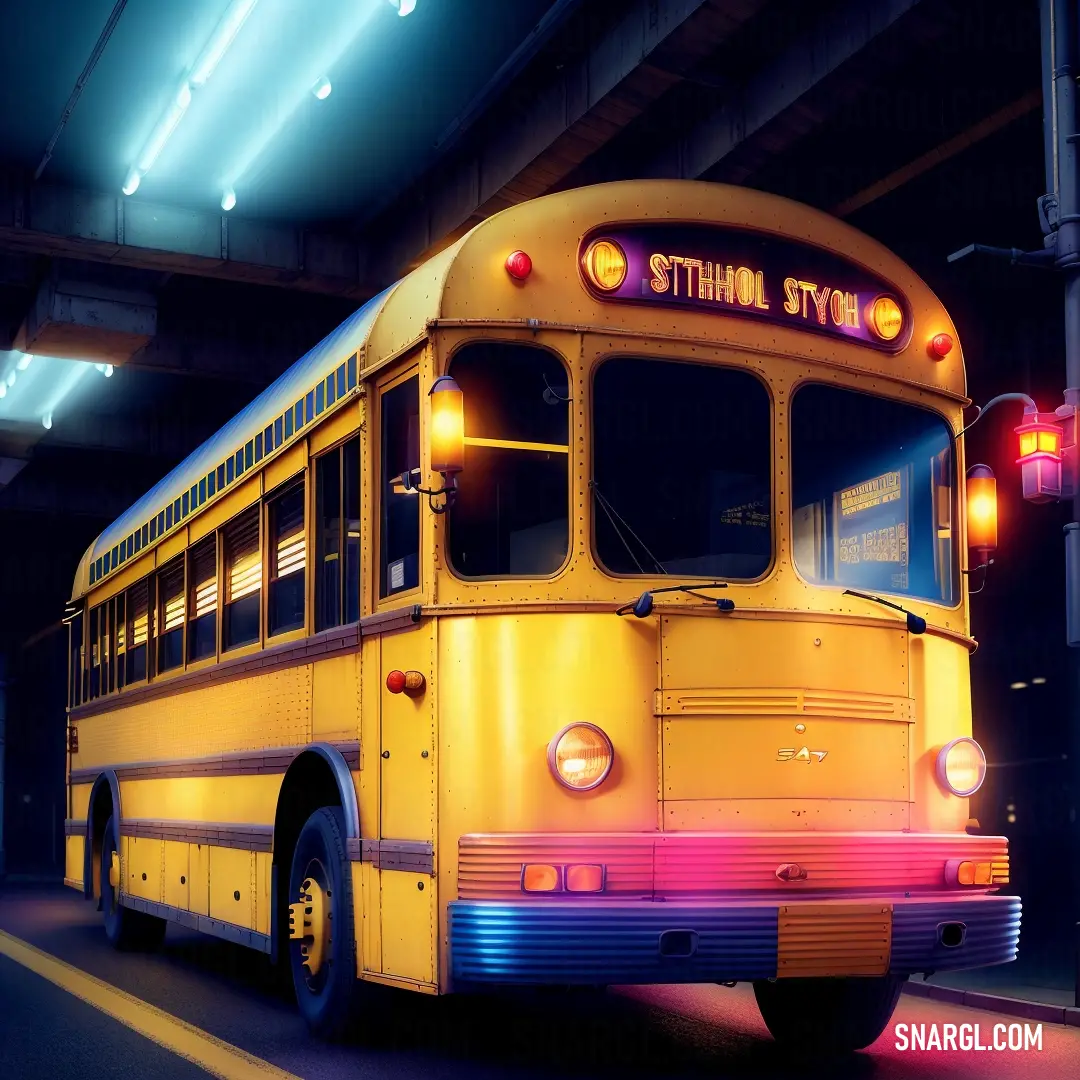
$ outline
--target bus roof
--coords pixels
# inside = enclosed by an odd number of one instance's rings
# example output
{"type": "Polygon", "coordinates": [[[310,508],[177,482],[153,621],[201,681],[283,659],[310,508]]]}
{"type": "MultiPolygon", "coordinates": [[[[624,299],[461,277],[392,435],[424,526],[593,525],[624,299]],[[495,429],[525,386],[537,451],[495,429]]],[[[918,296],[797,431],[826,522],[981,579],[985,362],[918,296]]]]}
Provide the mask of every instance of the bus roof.
{"type": "MultiPolygon", "coordinates": [[[[650,219],[723,224],[738,228],[767,231],[835,251],[891,280],[911,301],[917,319],[928,316],[937,330],[956,333],[935,296],[904,262],[878,242],[824,213],[780,197],[749,189],[694,181],[648,180],[616,182],[566,191],[515,205],[489,218],[366,303],[289,369],[106,529],[83,555],[73,583],[72,601],[78,600],[132,557],[201,511],[222,490],[246,477],[268,435],[274,452],[296,432],[297,410],[302,431],[343,393],[354,391],[363,375],[365,345],[370,365],[410,344],[432,319],[482,319],[535,325],[537,316],[550,323],[602,327],[639,320],[640,308],[604,304],[578,287],[578,239],[605,222],[642,222],[650,219]],[[516,288],[502,268],[507,254],[525,246],[535,266],[530,289],[516,288]]],[[[868,350],[849,366],[908,380],[961,399],[966,391],[961,349],[956,348],[945,363],[927,365],[926,351],[914,338],[901,353],[887,358],[868,350]]],[[[686,324],[705,319],[711,326],[702,336],[719,341],[729,334],[773,335],[768,327],[746,329],[746,321],[691,314],[686,324]]],[[[808,359],[827,359],[836,343],[806,333],[798,351],[808,359]]]]}

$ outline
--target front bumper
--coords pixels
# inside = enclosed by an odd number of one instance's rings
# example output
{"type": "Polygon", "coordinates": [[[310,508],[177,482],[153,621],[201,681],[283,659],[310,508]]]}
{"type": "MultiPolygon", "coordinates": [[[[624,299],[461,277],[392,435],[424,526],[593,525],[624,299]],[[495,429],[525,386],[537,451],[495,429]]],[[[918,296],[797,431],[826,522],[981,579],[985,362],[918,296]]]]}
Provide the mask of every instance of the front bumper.
{"type": "MultiPolygon", "coordinates": [[[[711,983],[776,977],[781,963],[780,921],[782,913],[798,910],[800,902],[684,902],[520,903],[453,900],[449,905],[450,972],[455,984],[604,984],[711,983]]],[[[885,963],[878,972],[899,975],[1001,964],[1016,958],[1022,908],[1019,898],[993,895],[937,897],[888,899],[881,903],[891,910],[885,963]],[[962,924],[962,941],[955,946],[942,944],[940,925],[962,924]]],[[[851,967],[851,945],[859,935],[854,915],[847,933],[843,904],[815,942],[813,931],[801,938],[798,949],[813,952],[825,969],[821,974],[861,974],[851,967]],[[835,950],[836,964],[830,967],[830,950],[835,950]]]]}

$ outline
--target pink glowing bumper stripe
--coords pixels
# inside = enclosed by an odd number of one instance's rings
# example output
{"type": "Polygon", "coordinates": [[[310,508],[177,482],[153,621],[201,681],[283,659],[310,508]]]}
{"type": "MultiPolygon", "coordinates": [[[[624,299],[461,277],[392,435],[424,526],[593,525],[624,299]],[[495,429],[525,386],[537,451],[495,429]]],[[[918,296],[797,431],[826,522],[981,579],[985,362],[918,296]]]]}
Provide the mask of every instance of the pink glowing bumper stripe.
{"type": "Polygon", "coordinates": [[[559,867],[587,864],[604,866],[604,888],[599,894],[575,894],[575,903],[596,903],[604,900],[739,895],[821,893],[863,895],[945,891],[984,892],[1008,882],[1008,850],[1006,838],[958,834],[860,833],[746,833],[721,835],[697,833],[637,834],[473,834],[459,838],[458,895],[460,899],[537,903],[554,902],[560,894],[522,892],[523,867],[528,864],[547,864],[559,867]],[[982,886],[959,887],[954,870],[959,862],[990,864],[989,885],[985,874],[979,877],[982,886]]]}

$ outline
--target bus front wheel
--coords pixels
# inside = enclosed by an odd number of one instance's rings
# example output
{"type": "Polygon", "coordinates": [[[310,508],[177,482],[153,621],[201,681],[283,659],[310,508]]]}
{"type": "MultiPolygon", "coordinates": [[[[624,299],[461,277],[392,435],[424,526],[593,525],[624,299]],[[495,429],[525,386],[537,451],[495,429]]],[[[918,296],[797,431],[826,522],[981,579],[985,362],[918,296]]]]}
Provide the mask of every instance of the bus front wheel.
{"type": "Polygon", "coordinates": [[[106,936],[114,948],[121,950],[153,950],[160,946],[164,938],[167,926],[166,920],[122,906],[119,902],[119,863],[117,847],[118,842],[114,829],[114,820],[111,816],[106,824],[101,845],[100,882],[101,900],[106,936]]]}
{"type": "Polygon", "coordinates": [[[351,874],[346,850],[344,816],[339,807],[323,807],[313,812],[302,828],[293,853],[289,887],[289,960],[298,1006],[313,1034],[331,1040],[343,1035],[353,1017],[358,993],[351,874]]]}
{"type": "Polygon", "coordinates": [[[798,978],[754,981],[754,991],[762,1017],[777,1042],[790,1049],[810,1054],[842,1054],[867,1047],[880,1036],[892,1016],[905,980],[896,976],[878,977],[824,978],[798,978]]]}

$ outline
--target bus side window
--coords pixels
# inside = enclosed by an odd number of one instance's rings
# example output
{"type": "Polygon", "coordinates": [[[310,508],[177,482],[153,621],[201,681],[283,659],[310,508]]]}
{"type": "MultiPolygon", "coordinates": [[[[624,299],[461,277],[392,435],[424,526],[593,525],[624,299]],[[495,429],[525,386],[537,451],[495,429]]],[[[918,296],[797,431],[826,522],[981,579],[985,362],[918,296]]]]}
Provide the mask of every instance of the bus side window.
{"type": "Polygon", "coordinates": [[[225,590],[222,633],[222,650],[226,650],[258,642],[260,637],[261,576],[262,567],[259,539],[259,507],[252,507],[224,529],[225,572],[224,579],[225,590]]]}
{"type": "Polygon", "coordinates": [[[126,683],[145,682],[147,675],[147,661],[149,634],[149,579],[145,579],[128,590],[127,599],[127,623],[125,631],[125,638],[127,643],[126,656],[126,683]]]}
{"type": "Polygon", "coordinates": [[[315,548],[315,631],[358,621],[360,597],[360,438],[355,438],[323,455],[316,461],[315,548]]]}
{"type": "Polygon", "coordinates": [[[111,602],[115,607],[115,664],[117,689],[122,689],[125,684],[126,670],[125,666],[126,644],[125,594],[121,593],[111,602]]]}
{"type": "Polygon", "coordinates": [[[301,482],[271,501],[269,507],[270,569],[268,608],[268,636],[303,628],[305,619],[305,586],[306,536],[304,526],[304,486],[301,482]]]}
{"type": "Polygon", "coordinates": [[[382,493],[381,524],[380,595],[384,597],[416,588],[419,583],[420,498],[414,493],[395,494],[392,481],[403,472],[420,469],[419,431],[419,376],[415,375],[382,394],[380,423],[381,439],[381,483],[382,493]]]}
{"type": "Polygon", "coordinates": [[[159,572],[159,602],[158,623],[159,627],[157,672],[163,672],[182,666],[184,657],[183,640],[185,618],[184,561],[182,556],[159,572]]]}
{"type": "Polygon", "coordinates": [[[189,608],[192,614],[188,632],[188,661],[196,661],[215,655],[217,648],[217,551],[216,536],[210,535],[194,547],[190,553],[190,568],[189,572],[190,590],[189,608]]]}
{"type": "Polygon", "coordinates": [[[100,606],[90,611],[89,628],[90,674],[89,683],[89,698],[92,700],[100,696],[100,679],[101,675],[100,658],[99,626],[103,612],[100,606]]]}
{"type": "Polygon", "coordinates": [[[316,464],[316,521],[315,580],[316,632],[341,624],[341,457],[340,448],[335,448],[318,458],[316,464]]]}
{"type": "Polygon", "coordinates": [[[83,615],[80,611],[69,623],[69,707],[78,707],[82,702],[83,630],[83,615]]]}

